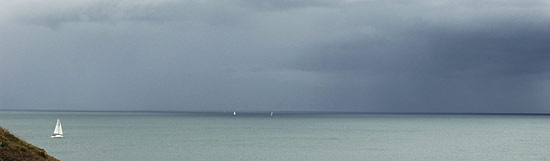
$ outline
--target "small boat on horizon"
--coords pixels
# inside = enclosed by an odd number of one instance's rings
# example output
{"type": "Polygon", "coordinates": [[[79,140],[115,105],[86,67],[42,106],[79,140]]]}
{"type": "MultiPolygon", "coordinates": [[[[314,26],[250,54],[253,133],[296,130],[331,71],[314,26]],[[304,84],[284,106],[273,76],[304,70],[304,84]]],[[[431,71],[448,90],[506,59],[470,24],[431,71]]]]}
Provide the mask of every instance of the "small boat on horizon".
{"type": "Polygon", "coordinates": [[[272,113],[271,111],[270,116],[273,116],[273,112],[272,113]]]}
{"type": "Polygon", "coordinates": [[[61,123],[58,117],[57,120],[55,128],[53,134],[52,133],[51,138],[63,138],[63,133],[61,123]]]}
{"type": "Polygon", "coordinates": [[[236,112],[234,110],[233,115],[236,116],[236,112]]]}

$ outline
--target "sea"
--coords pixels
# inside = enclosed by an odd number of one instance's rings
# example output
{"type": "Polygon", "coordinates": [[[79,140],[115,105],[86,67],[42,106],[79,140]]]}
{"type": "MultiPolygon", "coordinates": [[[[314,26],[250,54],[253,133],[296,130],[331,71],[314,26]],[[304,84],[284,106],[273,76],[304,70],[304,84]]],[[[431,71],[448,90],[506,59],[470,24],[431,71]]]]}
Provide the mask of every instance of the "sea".
{"type": "Polygon", "coordinates": [[[45,150],[51,155],[61,160],[74,161],[159,161],[178,160],[201,161],[314,161],[415,160],[499,160],[550,160],[550,115],[478,115],[456,114],[387,114],[276,113],[272,116],[268,113],[238,113],[234,117],[232,112],[207,113],[187,112],[36,112],[0,111],[0,125],[21,138],[45,150]],[[59,116],[63,127],[64,138],[58,139],[50,138],[59,116]]]}

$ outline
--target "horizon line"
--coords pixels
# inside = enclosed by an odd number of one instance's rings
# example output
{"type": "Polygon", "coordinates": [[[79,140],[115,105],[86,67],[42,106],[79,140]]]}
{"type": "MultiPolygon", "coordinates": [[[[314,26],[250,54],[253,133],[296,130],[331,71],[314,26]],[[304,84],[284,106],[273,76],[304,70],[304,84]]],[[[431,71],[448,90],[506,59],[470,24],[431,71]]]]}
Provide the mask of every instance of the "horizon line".
{"type": "Polygon", "coordinates": [[[291,114],[386,114],[409,115],[417,115],[421,114],[430,115],[487,115],[550,115],[550,113],[518,112],[517,113],[511,112],[380,112],[358,111],[310,111],[302,110],[298,111],[282,110],[277,111],[275,110],[271,111],[267,110],[74,110],[62,109],[54,110],[32,109],[0,109],[0,111],[28,112],[107,112],[130,113],[229,113],[233,112],[248,113],[267,113],[271,112],[291,114]]]}

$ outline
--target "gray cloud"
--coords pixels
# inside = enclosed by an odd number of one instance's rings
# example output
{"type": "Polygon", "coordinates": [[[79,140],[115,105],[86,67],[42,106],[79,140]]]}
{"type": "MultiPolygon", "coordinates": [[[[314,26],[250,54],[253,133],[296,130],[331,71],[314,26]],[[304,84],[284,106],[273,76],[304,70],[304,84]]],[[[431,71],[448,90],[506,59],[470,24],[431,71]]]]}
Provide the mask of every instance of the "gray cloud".
{"type": "Polygon", "coordinates": [[[0,108],[33,109],[162,110],[327,110],[389,112],[548,112],[550,89],[549,44],[550,40],[548,3],[544,1],[496,1],[490,2],[468,1],[310,1],[170,1],[68,1],[58,0],[48,3],[25,1],[17,3],[0,2],[0,108]]]}

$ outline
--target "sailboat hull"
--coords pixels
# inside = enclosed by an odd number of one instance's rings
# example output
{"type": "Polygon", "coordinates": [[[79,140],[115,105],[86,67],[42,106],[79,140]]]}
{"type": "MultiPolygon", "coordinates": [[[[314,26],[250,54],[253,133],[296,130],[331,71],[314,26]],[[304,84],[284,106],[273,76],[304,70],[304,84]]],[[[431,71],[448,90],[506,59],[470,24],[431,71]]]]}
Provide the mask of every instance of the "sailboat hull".
{"type": "Polygon", "coordinates": [[[52,135],[51,138],[63,138],[63,135],[52,135]]]}

